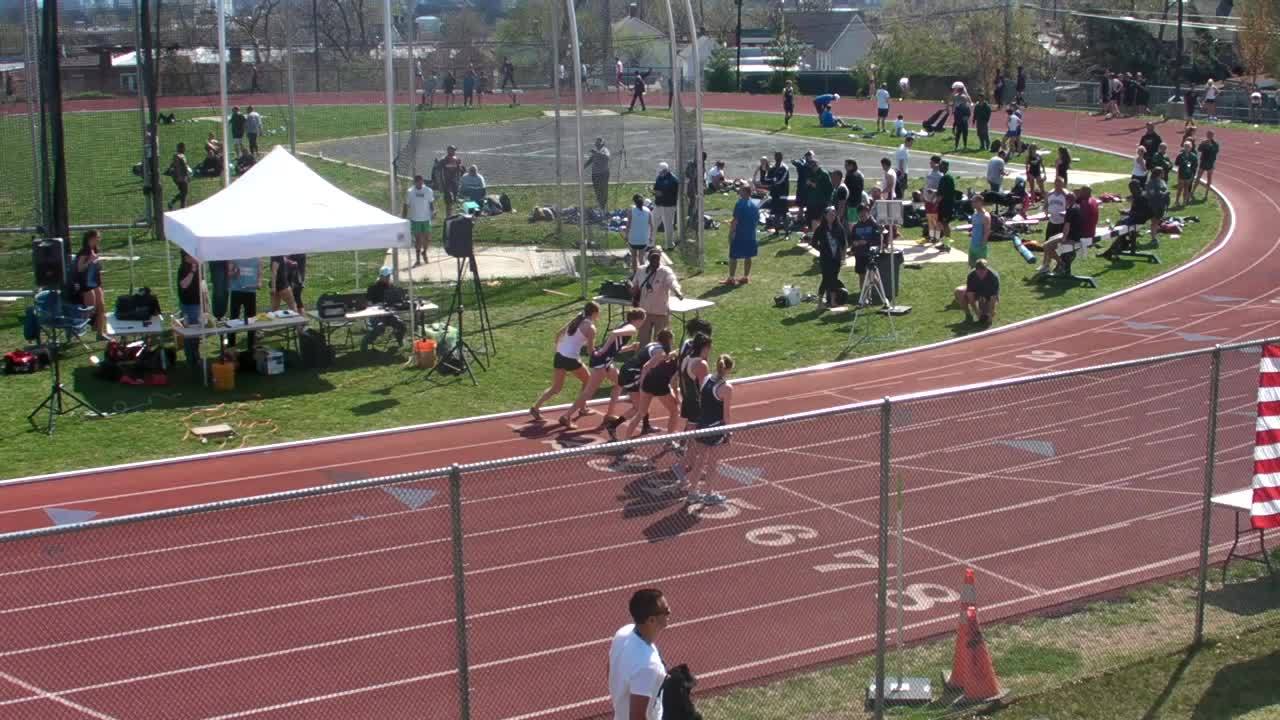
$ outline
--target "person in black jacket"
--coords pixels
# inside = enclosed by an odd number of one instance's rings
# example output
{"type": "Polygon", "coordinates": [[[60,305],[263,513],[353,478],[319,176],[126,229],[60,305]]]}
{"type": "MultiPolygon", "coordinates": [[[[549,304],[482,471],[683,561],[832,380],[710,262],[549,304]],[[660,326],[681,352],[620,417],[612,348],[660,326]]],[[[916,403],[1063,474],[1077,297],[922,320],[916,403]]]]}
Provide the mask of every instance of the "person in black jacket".
{"type": "Polygon", "coordinates": [[[636,71],[632,85],[633,93],[628,111],[629,112],[633,111],[635,103],[639,100],[642,112],[647,110],[643,97],[646,87],[646,83],[648,76],[652,73],[652,69],[644,72],[636,71]]]}
{"type": "Polygon", "coordinates": [[[838,277],[845,260],[847,248],[847,234],[843,225],[837,218],[837,212],[835,206],[827,206],[812,238],[813,244],[819,253],[819,265],[822,277],[818,293],[819,307],[832,307],[838,304],[837,293],[845,287],[838,277]]]}
{"type": "Polygon", "coordinates": [[[783,153],[779,151],[774,153],[774,162],[765,177],[770,199],[769,204],[769,221],[771,226],[780,229],[785,229],[788,223],[788,197],[790,193],[790,180],[789,171],[783,160],[783,153]]]}
{"type": "Polygon", "coordinates": [[[791,161],[796,170],[796,186],[797,190],[795,203],[797,207],[804,207],[803,202],[803,194],[800,190],[805,187],[808,178],[809,172],[808,162],[814,157],[812,150],[805,152],[801,159],[791,161]]]}
{"type": "Polygon", "coordinates": [[[657,216],[656,220],[663,228],[666,239],[665,248],[669,250],[673,249],[678,241],[676,234],[676,220],[679,189],[679,180],[674,174],[670,172],[668,163],[662,161],[658,166],[658,173],[653,186],[655,212],[657,216]]]}

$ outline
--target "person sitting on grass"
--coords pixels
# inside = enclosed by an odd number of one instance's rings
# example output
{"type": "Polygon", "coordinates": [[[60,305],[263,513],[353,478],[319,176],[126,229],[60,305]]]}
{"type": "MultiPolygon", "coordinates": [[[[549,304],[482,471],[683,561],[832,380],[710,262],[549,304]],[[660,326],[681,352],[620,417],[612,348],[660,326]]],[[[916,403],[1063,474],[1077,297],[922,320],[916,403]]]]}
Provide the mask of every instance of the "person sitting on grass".
{"type": "Polygon", "coordinates": [[[955,288],[955,302],[965,310],[965,323],[973,323],[975,316],[983,328],[990,327],[994,322],[999,300],[999,291],[1000,283],[998,274],[990,268],[987,259],[978,259],[968,276],[965,285],[955,288]]]}
{"type": "Polygon", "coordinates": [[[707,192],[712,193],[722,192],[727,189],[729,182],[725,172],[726,162],[721,160],[715,162],[712,167],[707,170],[705,179],[707,192]]]}
{"type": "Polygon", "coordinates": [[[482,204],[486,193],[486,185],[485,178],[479,174],[478,169],[476,165],[471,165],[459,181],[459,195],[466,200],[469,200],[478,204],[482,204]]]}
{"type": "Polygon", "coordinates": [[[894,124],[893,136],[898,137],[905,137],[908,133],[905,126],[905,120],[903,114],[898,114],[894,124]]]}
{"type": "Polygon", "coordinates": [[[839,117],[835,116],[829,105],[822,112],[820,116],[820,125],[824,128],[833,128],[838,127],[842,128],[849,127],[839,117]]]}
{"type": "MultiPolygon", "coordinates": [[[[367,352],[371,344],[377,340],[387,328],[391,328],[395,336],[397,346],[402,345],[407,329],[404,322],[393,313],[381,317],[373,318],[368,321],[368,329],[361,343],[361,350],[367,352]]],[[[392,268],[385,266],[380,269],[378,279],[367,288],[366,297],[372,305],[383,305],[391,301],[389,290],[393,289],[392,274],[392,268]]]]}

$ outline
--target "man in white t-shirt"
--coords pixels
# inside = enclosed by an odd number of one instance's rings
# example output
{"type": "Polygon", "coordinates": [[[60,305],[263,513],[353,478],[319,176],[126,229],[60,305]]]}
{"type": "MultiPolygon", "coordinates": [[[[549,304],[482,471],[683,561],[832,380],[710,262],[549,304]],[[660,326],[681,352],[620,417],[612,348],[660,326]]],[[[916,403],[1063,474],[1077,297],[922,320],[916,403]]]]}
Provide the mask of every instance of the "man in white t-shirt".
{"type": "Polygon", "coordinates": [[[431,188],[426,186],[423,175],[415,175],[413,184],[406,192],[402,216],[410,220],[411,231],[414,238],[416,255],[414,266],[428,262],[428,253],[433,213],[434,194],[431,188]]]}
{"type": "Polygon", "coordinates": [[[893,168],[892,162],[887,156],[881,159],[882,175],[882,181],[880,186],[882,199],[889,200],[897,199],[896,191],[897,185],[897,174],[893,168]]]}
{"type": "Polygon", "coordinates": [[[657,697],[666,677],[666,670],[656,645],[657,636],[667,627],[670,611],[669,605],[659,589],[643,589],[635,592],[629,601],[629,610],[634,623],[623,626],[614,634],[609,653],[608,680],[614,720],[662,720],[662,709],[657,697]]]}
{"type": "Polygon", "coordinates": [[[890,104],[890,94],[885,85],[883,85],[876,91],[877,113],[877,132],[886,132],[886,120],[889,114],[890,104]]]}

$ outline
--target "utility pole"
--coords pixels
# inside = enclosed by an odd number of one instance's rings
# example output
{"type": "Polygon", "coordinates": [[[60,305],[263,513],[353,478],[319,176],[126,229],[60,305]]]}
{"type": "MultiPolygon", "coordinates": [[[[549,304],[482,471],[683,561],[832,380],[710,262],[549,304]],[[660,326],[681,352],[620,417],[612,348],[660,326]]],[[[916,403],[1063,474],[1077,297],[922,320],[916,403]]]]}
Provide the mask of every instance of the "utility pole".
{"type": "Polygon", "coordinates": [[[735,0],[737,11],[736,40],[736,84],[737,92],[742,92],[741,67],[742,33],[742,14],[743,0],[735,0]]]}
{"type": "Polygon", "coordinates": [[[1175,86],[1174,101],[1177,102],[1182,100],[1182,92],[1181,88],[1182,70],[1184,60],[1183,19],[1183,0],[1174,0],[1177,4],[1176,52],[1176,59],[1174,69],[1175,86]]]}

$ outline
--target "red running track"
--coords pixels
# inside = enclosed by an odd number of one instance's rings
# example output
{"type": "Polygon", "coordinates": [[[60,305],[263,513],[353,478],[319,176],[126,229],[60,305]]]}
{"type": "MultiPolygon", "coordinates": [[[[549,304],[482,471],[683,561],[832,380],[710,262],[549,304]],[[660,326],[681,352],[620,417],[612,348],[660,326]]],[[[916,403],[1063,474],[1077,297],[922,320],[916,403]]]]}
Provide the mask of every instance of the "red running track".
{"type": "MultiPolygon", "coordinates": [[[[0,646],[0,707],[5,717],[403,717],[431,706],[433,718],[453,715],[457,703],[446,487],[438,480],[411,484],[436,494],[415,509],[379,489],[9,544],[0,572],[0,611],[12,629],[0,646]]],[[[598,689],[580,682],[599,666],[629,589],[652,582],[667,589],[678,616],[662,645],[667,660],[690,662],[712,688],[868,651],[873,627],[876,506],[878,416],[864,412],[737,434],[725,462],[756,481],[729,484],[734,506],[692,514],[659,491],[669,457],[610,467],[602,459],[468,477],[464,501],[474,717],[576,717],[601,711],[598,689]]],[[[946,632],[955,615],[949,593],[963,564],[978,568],[985,620],[1008,617],[1184,570],[1195,563],[1203,453],[1206,363],[1202,359],[985,393],[983,409],[948,399],[917,401],[895,422],[893,461],[907,482],[905,557],[909,638],[946,632]],[[1054,445],[1050,456],[1028,449],[1027,438],[1054,445]]],[[[1275,332],[1275,226],[1280,211],[1264,170],[1280,138],[1223,131],[1219,185],[1235,207],[1230,243],[1186,273],[1056,318],[883,359],[743,384],[741,420],[914,390],[1118,360],[1275,332]]],[[[112,515],[547,449],[547,441],[514,417],[73,476],[8,486],[0,515],[5,530],[48,524],[45,508],[85,509],[112,515]]],[[[1219,477],[1237,487],[1248,477],[1256,361],[1242,356],[1227,365],[1219,439],[1219,477]]],[[[1080,142],[1122,150],[1135,142],[1138,122],[1080,119],[1080,142]]],[[[1029,133],[1070,137],[1071,115],[1031,111],[1029,133]]],[[[725,108],[769,98],[714,97],[725,108]]],[[[1220,555],[1229,525],[1219,521],[1213,541],[1220,555]]]]}

